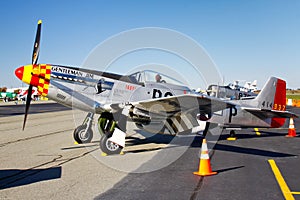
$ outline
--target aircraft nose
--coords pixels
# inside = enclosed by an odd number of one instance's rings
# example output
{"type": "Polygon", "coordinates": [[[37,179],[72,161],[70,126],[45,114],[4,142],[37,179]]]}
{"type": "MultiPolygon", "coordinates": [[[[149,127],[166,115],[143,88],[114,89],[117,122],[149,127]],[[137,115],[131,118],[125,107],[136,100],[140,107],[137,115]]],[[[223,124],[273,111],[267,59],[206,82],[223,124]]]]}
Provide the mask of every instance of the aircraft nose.
{"type": "Polygon", "coordinates": [[[24,66],[20,67],[15,70],[15,75],[21,80],[22,80],[24,71],[24,66]]]}
{"type": "Polygon", "coordinates": [[[37,86],[39,82],[39,76],[38,70],[39,70],[37,65],[25,65],[20,67],[15,70],[15,74],[19,79],[25,83],[30,85],[37,86]],[[34,73],[36,72],[37,74],[34,73]]]}

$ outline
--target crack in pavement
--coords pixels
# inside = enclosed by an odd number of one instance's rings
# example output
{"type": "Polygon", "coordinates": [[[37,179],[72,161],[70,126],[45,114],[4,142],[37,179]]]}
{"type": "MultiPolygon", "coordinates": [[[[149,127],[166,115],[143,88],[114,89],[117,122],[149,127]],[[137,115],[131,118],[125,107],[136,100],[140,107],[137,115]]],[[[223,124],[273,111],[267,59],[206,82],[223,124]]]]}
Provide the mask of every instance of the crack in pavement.
{"type": "MultiPolygon", "coordinates": [[[[190,200],[194,200],[196,199],[198,195],[201,190],[202,184],[203,186],[204,179],[205,177],[204,176],[200,176],[200,178],[196,186],[193,191],[192,196],[191,194],[190,200]]],[[[212,154],[210,155],[210,159],[212,158],[215,152],[215,150],[212,150],[212,154]]]]}

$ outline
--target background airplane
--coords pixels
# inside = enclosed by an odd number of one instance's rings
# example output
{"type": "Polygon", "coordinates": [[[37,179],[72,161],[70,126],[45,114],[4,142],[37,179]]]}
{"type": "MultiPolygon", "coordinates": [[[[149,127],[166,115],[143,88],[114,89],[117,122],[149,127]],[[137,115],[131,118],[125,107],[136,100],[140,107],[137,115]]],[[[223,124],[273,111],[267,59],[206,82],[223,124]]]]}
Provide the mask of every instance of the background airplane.
{"type": "Polygon", "coordinates": [[[257,91],[257,80],[255,80],[251,83],[252,82],[246,82],[244,86],[244,88],[246,88],[249,92],[253,92],[257,91]]]}
{"type": "Polygon", "coordinates": [[[238,89],[234,89],[229,86],[211,85],[209,85],[208,89],[207,87],[206,93],[210,96],[211,96],[224,99],[236,100],[249,98],[253,98],[258,95],[257,94],[257,93],[242,90],[238,89]]]}
{"type": "Polygon", "coordinates": [[[274,77],[270,78],[258,96],[252,99],[243,100],[223,100],[195,92],[175,79],[153,71],[139,71],[129,75],[120,75],[111,73],[66,66],[47,64],[37,64],[40,46],[41,22],[39,20],[32,58],[32,64],[19,67],[15,72],[16,76],[25,83],[29,84],[28,95],[26,102],[25,115],[23,126],[24,129],[31,100],[32,88],[37,87],[40,94],[61,104],[88,112],[87,116],[82,125],[78,126],[74,132],[74,139],[79,143],[90,142],[93,136],[91,125],[94,114],[99,114],[98,127],[101,134],[100,145],[101,150],[108,154],[118,154],[125,145],[126,127],[127,120],[134,122],[138,128],[145,128],[152,123],[159,124],[162,129],[158,133],[168,132],[173,135],[188,131],[196,132],[203,131],[204,136],[210,125],[215,124],[224,129],[229,128],[238,128],[261,127],[273,128],[282,126],[286,118],[297,116],[285,110],[285,89],[286,85],[285,81],[274,77]],[[158,73],[163,81],[157,82],[156,78],[158,73]]]}
{"type": "Polygon", "coordinates": [[[210,96],[217,97],[223,99],[237,100],[242,99],[248,99],[253,98],[258,95],[257,88],[257,82],[255,79],[252,83],[250,82],[246,82],[244,87],[239,85],[239,82],[241,81],[234,81],[234,83],[230,83],[227,85],[219,85],[215,84],[209,85],[205,92],[207,94],[210,96]]]}
{"type": "Polygon", "coordinates": [[[253,92],[257,91],[257,80],[255,80],[251,83],[252,82],[245,82],[244,86],[239,85],[239,84],[241,81],[242,80],[237,80],[232,83],[228,84],[228,86],[232,89],[233,89],[246,92],[253,92]]]}

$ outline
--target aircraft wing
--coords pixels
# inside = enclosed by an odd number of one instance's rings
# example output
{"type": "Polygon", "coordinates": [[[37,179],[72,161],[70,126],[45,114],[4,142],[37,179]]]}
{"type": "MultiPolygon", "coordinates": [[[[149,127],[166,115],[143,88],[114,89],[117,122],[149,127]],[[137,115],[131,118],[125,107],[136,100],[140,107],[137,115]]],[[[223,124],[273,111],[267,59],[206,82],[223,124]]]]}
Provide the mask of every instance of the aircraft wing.
{"type": "Polygon", "coordinates": [[[163,124],[170,133],[170,134],[174,135],[180,132],[188,131],[192,129],[192,131],[199,131],[204,130],[205,126],[199,124],[196,117],[198,113],[211,114],[214,112],[235,106],[235,105],[222,100],[217,98],[211,97],[205,95],[189,94],[173,96],[148,100],[129,103],[137,110],[138,115],[143,113],[146,115],[151,116],[151,120],[154,123],[159,122],[163,124]]]}
{"type": "Polygon", "coordinates": [[[268,110],[256,108],[242,108],[242,109],[247,111],[259,117],[268,118],[297,118],[299,117],[295,114],[291,112],[287,111],[272,110],[268,110]]]}
{"type": "Polygon", "coordinates": [[[182,112],[191,112],[197,110],[209,114],[221,110],[235,106],[234,104],[227,102],[217,98],[211,97],[205,95],[189,94],[184,94],[186,95],[172,96],[142,101],[132,103],[132,105],[139,109],[150,112],[158,114],[171,114],[182,112]]]}

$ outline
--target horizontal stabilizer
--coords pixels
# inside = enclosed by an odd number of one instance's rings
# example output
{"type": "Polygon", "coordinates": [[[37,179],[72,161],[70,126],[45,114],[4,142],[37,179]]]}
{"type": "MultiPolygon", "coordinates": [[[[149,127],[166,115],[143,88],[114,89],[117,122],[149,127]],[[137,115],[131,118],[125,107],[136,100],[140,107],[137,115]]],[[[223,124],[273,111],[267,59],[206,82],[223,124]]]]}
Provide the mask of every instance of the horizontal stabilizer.
{"type": "Polygon", "coordinates": [[[297,115],[293,113],[288,111],[270,110],[261,109],[255,108],[241,108],[244,110],[249,112],[258,117],[265,118],[298,118],[298,116],[297,115]]]}

